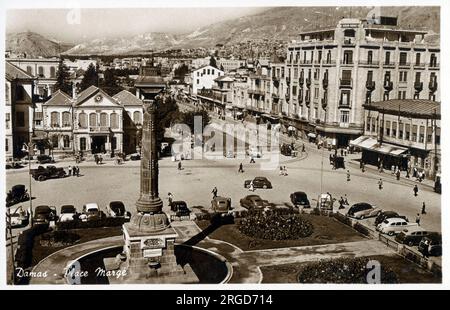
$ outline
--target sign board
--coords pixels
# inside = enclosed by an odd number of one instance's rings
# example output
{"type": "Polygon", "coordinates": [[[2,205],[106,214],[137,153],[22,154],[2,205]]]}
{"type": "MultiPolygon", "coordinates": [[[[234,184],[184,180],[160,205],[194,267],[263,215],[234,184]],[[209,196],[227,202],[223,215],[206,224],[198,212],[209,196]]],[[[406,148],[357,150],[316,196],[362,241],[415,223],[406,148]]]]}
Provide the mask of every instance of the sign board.
{"type": "Polygon", "coordinates": [[[141,242],[141,249],[145,250],[148,249],[161,249],[166,247],[166,245],[165,238],[159,237],[157,237],[155,238],[142,239],[141,242]]]}
{"type": "Polygon", "coordinates": [[[143,253],[143,257],[147,258],[152,257],[158,257],[162,256],[162,249],[144,249],[143,253]]]}

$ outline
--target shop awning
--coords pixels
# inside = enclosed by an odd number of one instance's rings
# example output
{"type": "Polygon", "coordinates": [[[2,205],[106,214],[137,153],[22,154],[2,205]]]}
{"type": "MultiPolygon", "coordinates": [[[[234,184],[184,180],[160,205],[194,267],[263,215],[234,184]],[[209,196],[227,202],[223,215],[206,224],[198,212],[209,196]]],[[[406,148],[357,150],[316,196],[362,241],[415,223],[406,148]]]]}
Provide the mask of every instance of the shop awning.
{"type": "Polygon", "coordinates": [[[350,145],[362,148],[371,151],[387,155],[394,156],[399,156],[408,150],[407,148],[398,146],[388,143],[382,142],[381,146],[375,138],[364,136],[362,136],[350,142],[350,145]]]}

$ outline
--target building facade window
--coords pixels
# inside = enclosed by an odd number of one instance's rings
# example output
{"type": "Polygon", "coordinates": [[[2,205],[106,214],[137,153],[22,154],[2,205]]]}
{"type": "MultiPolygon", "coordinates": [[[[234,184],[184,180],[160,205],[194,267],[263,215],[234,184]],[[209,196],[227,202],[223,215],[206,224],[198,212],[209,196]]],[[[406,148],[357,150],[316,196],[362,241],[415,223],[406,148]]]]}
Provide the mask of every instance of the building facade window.
{"type": "Polygon", "coordinates": [[[388,50],[386,53],[385,51],[385,63],[386,65],[390,65],[390,58],[391,54],[388,50]]]}
{"type": "Polygon", "coordinates": [[[6,129],[10,129],[10,113],[6,113],[5,116],[6,129]]]}
{"type": "Polygon", "coordinates": [[[412,128],[411,139],[413,142],[417,142],[417,133],[418,127],[417,125],[413,125],[412,128]]]}
{"type": "Polygon", "coordinates": [[[368,51],[367,58],[367,62],[368,64],[372,64],[373,60],[373,51],[368,51]]]}
{"type": "Polygon", "coordinates": [[[419,131],[419,143],[424,143],[424,134],[425,128],[424,126],[420,126],[419,131]]]}
{"type": "Polygon", "coordinates": [[[51,139],[53,149],[54,148],[58,148],[59,146],[59,137],[57,135],[53,135],[51,139]]]}
{"type": "Polygon", "coordinates": [[[5,151],[8,152],[9,150],[9,140],[7,137],[5,140],[5,151]]]}
{"type": "Polygon", "coordinates": [[[405,140],[410,141],[410,124],[405,124],[405,140]]]}
{"type": "Polygon", "coordinates": [[[400,139],[404,139],[403,132],[404,134],[404,125],[400,120],[399,124],[399,128],[398,130],[399,134],[398,138],[400,139]]]}
{"type": "Polygon", "coordinates": [[[101,114],[100,112],[100,126],[105,127],[107,126],[107,121],[108,117],[107,113],[102,112],[101,114]]]}
{"type": "Polygon", "coordinates": [[[399,82],[407,82],[407,73],[409,72],[405,71],[400,71],[399,76],[399,82]]]}
{"type": "Polygon", "coordinates": [[[64,135],[63,138],[63,147],[65,148],[69,148],[70,146],[70,137],[68,135],[64,135]]]}
{"type": "Polygon", "coordinates": [[[66,127],[70,127],[72,123],[71,120],[71,116],[70,112],[63,112],[62,114],[62,118],[63,126],[66,127]]]}
{"type": "Polygon", "coordinates": [[[118,129],[119,127],[119,122],[118,117],[119,119],[117,112],[116,114],[115,112],[110,115],[110,127],[114,129],[118,129]]]}
{"type": "Polygon", "coordinates": [[[400,52],[399,59],[399,64],[400,66],[404,66],[407,65],[407,53],[405,52],[400,52]]]}
{"type": "Polygon", "coordinates": [[[92,127],[96,127],[97,125],[97,114],[95,113],[90,113],[89,116],[89,126],[92,127]]]}
{"type": "Polygon", "coordinates": [[[349,123],[349,111],[341,111],[340,116],[340,121],[341,123],[345,123],[345,124],[349,123]]]}
{"type": "Polygon", "coordinates": [[[50,76],[51,78],[55,78],[56,76],[56,71],[55,67],[51,66],[53,67],[50,67],[50,76]]]}
{"type": "Polygon", "coordinates": [[[86,139],[85,137],[81,137],[80,140],[80,150],[85,151],[86,149],[86,139]]]}
{"type": "Polygon", "coordinates": [[[142,124],[141,115],[142,114],[138,111],[135,111],[133,114],[133,122],[136,124],[142,124]]]}
{"type": "Polygon", "coordinates": [[[44,68],[41,66],[39,66],[38,69],[38,73],[39,77],[44,77],[44,68]]]}
{"type": "Polygon", "coordinates": [[[86,113],[83,113],[83,112],[79,114],[79,124],[78,124],[80,128],[87,128],[87,117],[86,113]]]}
{"type": "Polygon", "coordinates": [[[51,112],[51,126],[54,127],[58,127],[60,126],[59,117],[59,113],[54,111],[55,112],[51,112]]]}
{"type": "Polygon", "coordinates": [[[416,65],[420,65],[421,61],[421,55],[420,53],[416,53],[415,64],[416,65]]]}
{"type": "Polygon", "coordinates": [[[390,121],[386,121],[385,128],[385,135],[389,137],[390,135],[391,123],[390,121]]]}
{"type": "Polygon", "coordinates": [[[397,136],[397,122],[392,122],[392,137],[396,138],[397,136]]]}

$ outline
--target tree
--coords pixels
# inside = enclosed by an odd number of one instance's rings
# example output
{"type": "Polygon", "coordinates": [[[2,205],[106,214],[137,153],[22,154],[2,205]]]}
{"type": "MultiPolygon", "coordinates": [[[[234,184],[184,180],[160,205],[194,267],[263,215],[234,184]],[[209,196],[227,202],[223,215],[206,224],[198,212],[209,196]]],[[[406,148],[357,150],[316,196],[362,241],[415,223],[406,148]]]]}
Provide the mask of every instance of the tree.
{"type": "Polygon", "coordinates": [[[91,62],[88,67],[80,84],[80,91],[82,91],[93,85],[98,87],[98,73],[94,65],[91,62]]]}
{"type": "Polygon", "coordinates": [[[70,74],[68,69],[67,66],[65,66],[63,62],[60,62],[57,72],[56,83],[54,86],[54,91],[60,90],[70,95],[71,95],[72,91],[72,86],[70,80],[70,74]]]}
{"type": "Polygon", "coordinates": [[[211,56],[210,59],[210,65],[216,68],[218,68],[217,65],[216,58],[215,60],[214,56],[211,56]]]}
{"type": "Polygon", "coordinates": [[[104,78],[99,83],[99,87],[101,87],[108,95],[112,96],[124,89],[116,83],[116,76],[113,70],[109,69],[108,69],[104,71],[104,78]]]}

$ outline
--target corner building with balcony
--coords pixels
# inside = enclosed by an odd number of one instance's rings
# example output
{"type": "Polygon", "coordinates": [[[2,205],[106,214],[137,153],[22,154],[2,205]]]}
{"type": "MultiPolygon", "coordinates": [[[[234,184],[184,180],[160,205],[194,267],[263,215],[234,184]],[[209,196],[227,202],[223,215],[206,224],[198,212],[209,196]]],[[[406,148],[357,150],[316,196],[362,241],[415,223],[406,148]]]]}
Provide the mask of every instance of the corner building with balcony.
{"type": "Polygon", "coordinates": [[[427,35],[427,31],[404,29],[397,25],[397,18],[383,18],[368,20],[347,18],[340,20],[335,28],[318,30],[301,33],[299,41],[293,41],[288,45],[286,65],[286,80],[287,84],[286,101],[282,108],[286,119],[294,123],[297,130],[303,136],[314,135],[335,147],[348,146],[350,141],[362,135],[364,130],[364,104],[395,99],[421,99],[440,101],[439,82],[439,70],[440,48],[433,35],[427,35]],[[379,22],[389,20],[389,25],[379,22]]]}

